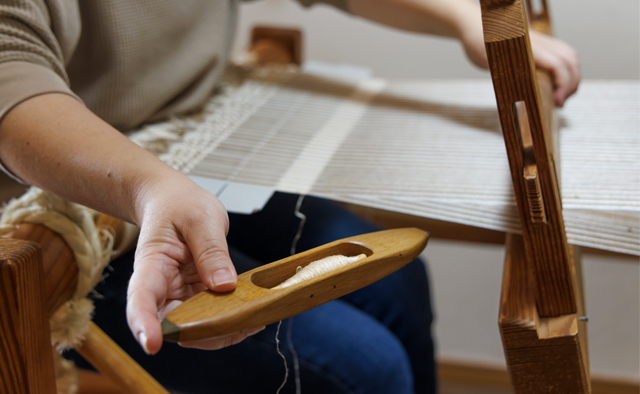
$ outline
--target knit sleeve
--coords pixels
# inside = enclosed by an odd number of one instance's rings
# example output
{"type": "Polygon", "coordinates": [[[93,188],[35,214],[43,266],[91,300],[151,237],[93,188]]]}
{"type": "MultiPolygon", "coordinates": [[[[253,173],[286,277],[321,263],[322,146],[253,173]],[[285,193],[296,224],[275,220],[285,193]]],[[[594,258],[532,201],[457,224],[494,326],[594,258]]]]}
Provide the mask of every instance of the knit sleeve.
{"type": "Polygon", "coordinates": [[[55,0],[5,0],[0,5],[0,121],[16,105],[32,97],[46,93],[59,92],[78,98],[69,88],[69,81],[64,67],[70,59],[80,34],[80,18],[76,2],[71,1],[55,0]]]}
{"type": "Polygon", "coordinates": [[[77,6],[73,1],[51,0],[15,0],[13,1],[3,1],[0,7],[0,121],[12,107],[25,100],[36,95],[52,92],[65,93],[76,97],[69,88],[69,81],[64,67],[70,59],[80,34],[80,18],[77,6]]]}
{"type": "MultiPolygon", "coordinates": [[[[346,12],[350,12],[349,5],[349,0],[297,0],[297,2],[306,7],[309,7],[315,4],[322,3],[330,5],[339,9],[346,12]]],[[[256,0],[240,0],[246,2],[251,2],[256,0]]]]}

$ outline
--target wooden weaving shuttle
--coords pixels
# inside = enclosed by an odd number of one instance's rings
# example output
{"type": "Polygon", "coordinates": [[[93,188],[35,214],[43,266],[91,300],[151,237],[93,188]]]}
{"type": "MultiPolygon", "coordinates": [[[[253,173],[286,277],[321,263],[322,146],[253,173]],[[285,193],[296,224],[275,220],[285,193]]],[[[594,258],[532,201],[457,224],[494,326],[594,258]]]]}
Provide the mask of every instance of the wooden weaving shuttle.
{"type": "Polygon", "coordinates": [[[217,293],[209,290],[198,294],[183,303],[168,314],[162,323],[164,340],[174,342],[191,341],[224,335],[273,323],[291,317],[366,286],[392,273],[418,257],[427,244],[428,233],[416,228],[405,228],[377,232],[341,239],[260,267],[239,275],[236,290],[224,293],[217,293]],[[365,258],[286,288],[274,288],[296,273],[297,269],[320,259],[338,254],[353,256],[365,254],[365,258]]]}

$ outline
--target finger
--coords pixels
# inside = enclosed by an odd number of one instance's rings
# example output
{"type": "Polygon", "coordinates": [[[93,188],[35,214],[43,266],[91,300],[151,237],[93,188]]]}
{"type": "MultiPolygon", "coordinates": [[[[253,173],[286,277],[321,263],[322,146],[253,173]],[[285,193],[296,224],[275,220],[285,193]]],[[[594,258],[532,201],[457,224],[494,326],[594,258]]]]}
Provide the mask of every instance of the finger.
{"type": "Polygon", "coordinates": [[[179,342],[179,345],[186,348],[196,348],[206,350],[216,350],[237,344],[241,342],[248,337],[254,335],[263,330],[264,330],[265,326],[253,329],[242,331],[238,333],[231,334],[224,336],[218,337],[195,341],[179,342]]]}
{"type": "Polygon", "coordinates": [[[166,284],[166,280],[157,269],[153,268],[152,264],[145,264],[143,261],[136,269],[133,274],[129,283],[127,305],[126,312],[128,325],[134,336],[147,354],[154,354],[158,352],[162,345],[162,332],[160,323],[158,317],[158,305],[163,303],[167,291],[166,284]]]}
{"type": "Polygon", "coordinates": [[[559,107],[563,107],[566,100],[574,90],[574,84],[572,76],[570,71],[565,62],[564,63],[559,57],[560,61],[555,66],[555,71],[554,75],[555,87],[554,98],[556,103],[559,107]]]}
{"type": "Polygon", "coordinates": [[[179,274],[182,280],[185,285],[190,285],[200,283],[202,283],[195,261],[187,264],[180,264],[178,268],[179,268],[179,274]]]}
{"type": "Polygon", "coordinates": [[[530,35],[536,66],[548,71],[552,74],[554,85],[554,100],[557,106],[562,106],[567,98],[576,91],[580,80],[580,71],[579,62],[577,54],[573,48],[564,42],[543,34],[532,31],[530,35]]]}
{"type": "Polygon", "coordinates": [[[228,228],[228,216],[221,203],[214,197],[215,201],[210,206],[210,211],[203,213],[180,230],[194,258],[198,272],[204,284],[212,290],[221,292],[234,290],[237,280],[237,274],[229,256],[228,247],[226,241],[226,235],[228,228]]]}
{"type": "Polygon", "coordinates": [[[166,303],[165,303],[164,307],[160,308],[160,309],[157,315],[159,320],[161,321],[172,311],[176,308],[183,303],[183,301],[177,300],[172,300],[166,303]]]}
{"type": "Polygon", "coordinates": [[[569,88],[568,86],[567,98],[576,92],[581,79],[581,70],[579,58],[577,52],[570,46],[562,42],[561,53],[559,55],[564,62],[569,72],[571,78],[569,88]]]}
{"type": "Polygon", "coordinates": [[[568,68],[560,58],[549,53],[547,53],[538,58],[536,63],[539,67],[548,71],[551,73],[554,84],[554,100],[556,104],[561,107],[563,106],[564,102],[568,95],[569,87],[571,84],[571,77],[568,68]]]}

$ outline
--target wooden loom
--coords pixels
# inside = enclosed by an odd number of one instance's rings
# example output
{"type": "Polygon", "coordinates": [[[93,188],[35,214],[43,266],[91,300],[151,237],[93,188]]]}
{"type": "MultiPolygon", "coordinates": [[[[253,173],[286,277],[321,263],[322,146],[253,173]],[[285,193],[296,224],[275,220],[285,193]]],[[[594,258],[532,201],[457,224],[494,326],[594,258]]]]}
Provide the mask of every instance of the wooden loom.
{"type": "MultiPolygon", "coordinates": [[[[548,392],[549,386],[561,393],[589,393],[588,364],[586,354],[586,325],[579,317],[584,316],[580,280],[580,268],[576,263],[574,250],[567,243],[562,220],[558,187],[556,182],[554,150],[551,135],[553,102],[551,98],[552,86],[548,76],[535,73],[530,54],[527,27],[522,1],[483,1],[483,19],[485,23],[485,36],[512,173],[524,236],[507,235],[507,254],[500,317],[500,326],[512,380],[518,393],[548,392]],[[506,16],[513,23],[505,24],[501,18],[506,16]],[[528,128],[532,137],[527,137],[528,128]]],[[[39,346],[10,327],[3,327],[13,334],[18,347],[9,346],[6,351],[13,356],[24,351],[17,375],[22,382],[28,381],[33,373],[45,364],[47,358],[39,356],[44,337],[39,334],[39,346]]],[[[20,253],[11,252],[10,264],[3,267],[3,273],[11,273],[11,278],[24,278],[13,263],[38,255],[31,246],[19,245],[20,253]]],[[[22,328],[39,329],[47,325],[34,326],[28,313],[19,317],[30,324],[17,324],[22,328]]],[[[28,307],[12,309],[10,303],[4,303],[13,317],[29,311],[28,307]]],[[[548,28],[547,12],[531,26],[548,28]]],[[[13,279],[3,279],[7,283],[15,284],[13,279]]],[[[6,246],[12,249],[17,245],[13,243],[6,246]]]]}
{"type": "MultiPolygon", "coordinates": [[[[516,393],[591,393],[589,376],[584,299],[582,293],[582,277],[578,252],[567,242],[563,220],[556,165],[554,138],[557,128],[553,120],[553,87],[549,74],[535,70],[529,39],[527,18],[522,0],[500,1],[483,0],[481,4],[486,48],[508,155],[522,230],[522,236],[508,234],[506,241],[506,254],[499,322],[508,367],[516,393]]],[[[551,33],[545,0],[541,14],[536,14],[528,7],[532,27],[546,34],[551,33]]]]}

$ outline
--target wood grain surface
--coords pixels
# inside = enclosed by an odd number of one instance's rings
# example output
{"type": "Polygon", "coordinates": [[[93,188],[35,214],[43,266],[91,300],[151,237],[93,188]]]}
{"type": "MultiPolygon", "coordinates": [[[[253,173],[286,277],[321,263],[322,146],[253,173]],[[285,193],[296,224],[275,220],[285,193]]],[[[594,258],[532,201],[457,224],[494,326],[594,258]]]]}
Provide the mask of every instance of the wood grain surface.
{"type": "Polygon", "coordinates": [[[61,236],[43,225],[28,223],[22,223],[16,226],[16,230],[8,236],[11,238],[32,241],[38,244],[42,249],[42,266],[45,279],[44,284],[47,314],[50,318],[56,310],[73,295],[77,287],[78,269],[73,252],[61,236]]]}
{"type": "Polygon", "coordinates": [[[583,321],[579,320],[581,314],[570,314],[549,318],[541,318],[537,311],[531,277],[528,273],[522,236],[509,234],[507,238],[505,263],[499,320],[499,325],[511,380],[516,393],[523,394],[556,393],[561,394],[583,394],[591,392],[586,347],[586,328],[583,321]]]}
{"type": "Polygon", "coordinates": [[[539,93],[540,88],[529,41],[527,20],[522,0],[517,0],[507,6],[496,6],[487,1],[481,2],[486,46],[514,188],[523,233],[525,250],[535,276],[534,281],[534,292],[539,315],[546,317],[553,317],[577,312],[569,262],[568,249],[560,199],[551,127],[554,105],[547,77],[542,75],[543,96],[539,93]],[[513,106],[521,102],[527,115],[525,126],[513,106]],[[535,181],[526,180],[526,167],[535,167],[535,181]],[[526,137],[520,133],[525,129],[529,130],[532,146],[526,146],[526,137]],[[526,153],[529,148],[533,155],[526,153]]]}
{"type": "Polygon", "coordinates": [[[95,324],[91,322],[89,331],[83,343],[77,350],[82,356],[125,392],[132,394],[169,394],[166,390],[124,351],[95,324]]]}
{"type": "MultiPolygon", "coordinates": [[[[60,235],[42,225],[23,222],[4,238],[0,238],[0,258],[2,285],[0,289],[0,326],[2,337],[0,345],[0,393],[56,393],[49,323],[49,319],[58,308],[72,297],[77,287],[78,268],[73,252],[60,235]],[[21,246],[14,253],[17,244],[21,246]]],[[[92,322],[84,344],[77,350],[102,373],[116,383],[124,392],[149,394],[154,393],[168,393],[92,322]]],[[[96,223],[111,226],[117,243],[123,226],[121,221],[101,214],[96,223]]]]}
{"type": "MultiPolygon", "coordinates": [[[[523,236],[508,234],[506,241],[506,256],[502,289],[499,323],[508,369],[515,392],[519,394],[549,393],[568,394],[584,394],[591,393],[586,332],[585,313],[579,256],[574,248],[568,244],[565,233],[556,167],[557,125],[554,116],[553,85],[548,73],[535,70],[529,39],[527,20],[522,0],[516,0],[510,5],[497,5],[489,1],[481,1],[486,45],[522,228],[523,236]]],[[[543,10],[535,15],[529,5],[529,13],[536,27],[547,34],[551,32],[546,5],[543,1],[543,10]]]]}
{"type": "Polygon", "coordinates": [[[359,289],[388,275],[407,264],[418,256],[427,244],[428,234],[420,229],[408,228],[382,231],[343,239],[292,256],[239,275],[236,290],[227,293],[203,292],[189,299],[167,315],[163,323],[164,339],[168,341],[189,341],[224,335],[273,323],[290,317],[359,289]],[[333,255],[355,256],[363,253],[368,256],[364,259],[284,289],[272,289],[296,273],[297,267],[304,267],[311,262],[333,255]]]}
{"type": "Polygon", "coordinates": [[[52,394],[56,393],[49,325],[47,313],[41,257],[42,253],[40,248],[36,243],[20,240],[0,239],[0,392],[8,394],[52,394]]]}

